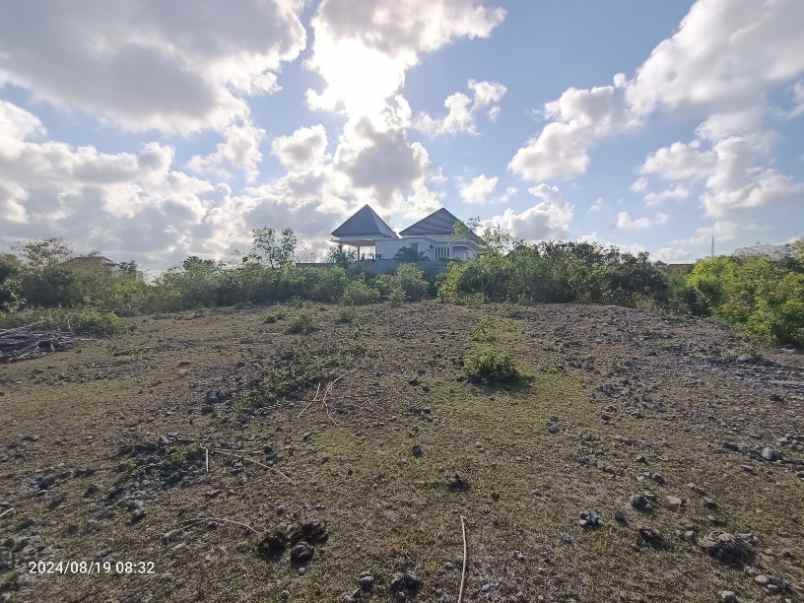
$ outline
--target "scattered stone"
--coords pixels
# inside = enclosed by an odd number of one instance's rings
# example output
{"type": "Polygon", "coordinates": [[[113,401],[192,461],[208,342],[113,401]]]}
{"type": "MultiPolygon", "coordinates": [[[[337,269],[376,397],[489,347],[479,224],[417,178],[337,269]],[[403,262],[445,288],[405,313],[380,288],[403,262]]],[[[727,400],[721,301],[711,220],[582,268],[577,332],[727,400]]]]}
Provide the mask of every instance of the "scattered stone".
{"type": "Polygon", "coordinates": [[[759,585],[763,587],[767,586],[770,582],[770,578],[768,576],[760,574],[760,575],[755,576],[754,581],[759,585]]]}
{"type": "Polygon", "coordinates": [[[312,560],[314,553],[313,547],[307,542],[302,541],[293,546],[290,555],[291,563],[296,566],[301,566],[307,564],[312,560]]]}
{"type": "Polygon", "coordinates": [[[562,533],[564,534],[561,534],[560,539],[561,544],[567,545],[571,545],[575,544],[575,538],[571,535],[566,533],[562,533]]]}
{"type": "Polygon", "coordinates": [[[559,433],[560,429],[559,425],[555,422],[551,421],[548,425],[547,429],[549,433],[554,434],[559,433]]]}
{"type": "Polygon", "coordinates": [[[412,447],[412,453],[414,457],[419,458],[423,456],[423,450],[421,446],[417,445],[416,445],[412,447]]]}
{"type": "Polygon", "coordinates": [[[653,509],[653,505],[649,497],[643,494],[639,494],[637,495],[633,495],[630,499],[630,503],[631,507],[639,511],[643,512],[647,512],[653,509]]]}
{"type": "Polygon", "coordinates": [[[641,544],[643,543],[656,548],[663,548],[665,544],[664,538],[658,530],[652,527],[643,526],[639,528],[639,540],[641,544]]]}
{"type": "Polygon", "coordinates": [[[665,500],[669,508],[673,510],[677,510],[681,509],[684,505],[684,501],[682,498],[675,496],[667,496],[665,500]]]}
{"type": "Polygon", "coordinates": [[[715,530],[703,537],[699,543],[702,548],[712,557],[724,563],[737,565],[741,565],[752,561],[755,555],[751,540],[752,536],[745,534],[738,534],[736,535],[726,532],[715,530]]]}
{"type": "Polygon", "coordinates": [[[397,573],[394,576],[389,586],[389,591],[396,595],[402,595],[409,596],[416,595],[422,587],[422,581],[412,573],[397,573]]]}
{"type": "Polygon", "coordinates": [[[137,523],[144,519],[146,515],[144,508],[137,508],[131,513],[130,522],[132,525],[137,523]]]}
{"type": "Polygon", "coordinates": [[[723,603],[739,603],[739,600],[735,592],[725,590],[720,592],[720,601],[723,603]]]}
{"type": "Polygon", "coordinates": [[[456,472],[448,481],[448,489],[452,492],[466,492],[469,488],[469,483],[456,472]]]}
{"type": "Polygon", "coordinates": [[[652,473],[650,476],[653,481],[660,485],[666,485],[666,480],[662,474],[658,473],[652,473]]]}
{"type": "Polygon", "coordinates": [[[275,530],[259,542],[257,546],[257,552],[259,557],[268,560],[276,561],[281,557],[288,544],[288,540],[284,531],[280,530],[275,530]]]}
{"type": "Polygon", "coordinates": [[[364,592],[368,593],[373,591],[375,583],[374,576],[366,574],[359,578],[360,589],[364,592]]]}
{"type": "Polygon", "coordinates": [[[619,523],[624,525],[628,523],[626,515],[623,511],[616,511],[614,515],[614,519],[619,523]]]}
{"type": "Polygon", "coordinates": [[[581,527],[588,528],[599,528],[602,524],[602,519],[599,513],[594,511],[588,511],[580,513],[580,519],[579,523],[581,527]]]}
{"type": "Polygon", "coordinates": [[[716,509],[718,506],[717,502],[713,499],[709,497],[704,497],[703,502],[703,506],[708,509],[716,509]]]}
{"type": "Polygon", "coordinates": [[[773,462],[782,458],[782,454],[778,450],[768,447],[764,447],[761,452],[761,457],[767,461],[773,462]]]}

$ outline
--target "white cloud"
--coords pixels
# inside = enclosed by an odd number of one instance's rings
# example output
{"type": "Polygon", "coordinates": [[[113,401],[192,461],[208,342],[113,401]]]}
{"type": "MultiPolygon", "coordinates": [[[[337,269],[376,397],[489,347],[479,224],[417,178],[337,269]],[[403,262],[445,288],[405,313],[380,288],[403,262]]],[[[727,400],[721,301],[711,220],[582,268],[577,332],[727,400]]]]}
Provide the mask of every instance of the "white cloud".
{"type": "Polygon", "coordinates": [[[0,85],[5,82],[30,90],[36,100],[102,117],[133,131],[151,130],[184,133],[211,128],[222,130],[239,119],[247,119],[249,110],[242,96],[275,92],[277,76],[281,63],[294,60],[305,47],[305,32],[297,14],[299,4],[280,0],[240,2],[223,10],[216,1],[196,2],[190,12],[178,4],[140,0],[111,0],[101,3],[39,3],[17,2],[6,5],[0,25],[0,85]]]}
{"type": "Polygon", "coordinates": [[[206,156],[197,155],[191,158],[187,166],[191,171],[201,174],[211,174],[225,179],[229,177],[232,170],[243,170],[249,182],[255,180],[259,174],[259,166],[263,157],[260,147],[266,131],[256,127],[250,121],[240,124],[227,126],[223,133],[224,141],[216,145],[216,151],[206,156]]]}
{"type": "Polygon", "coordinates": [[[418,64],[422,54],[432,52],[460,38],[487,38],[504,19],[506,14],[502,8],[489,6],[477,0],[384,0],[356,3],[352,0],[323,0],[312,22],[314,33],[313,53],[308,62],[308,67],[321,75],[325,83],[323,91],[308,90],[307,99],[312,108],[343,111],[352,116],[375,115],[383,109],[385,102],[402,88],[407,70],[418,64]]]}
{"type": "Polygon", "coordinates": [[[792,89],[793,103],[793,107],[789,114],[789,117],[794,118],[804,114],[804,81],[800,81],[795,83],[792,89]]]}
{"type": "Polygon", "coordinates": [[[634,126],[638,123],[637,118],[627,112],[624,97],[624,88],[616,86],[603,86],[590,89],[568,88],[560,98],[545,105],[545,116],[552,121],[545,126],[539,136],[530,139],[515,155],[508,166],[510,170],[524,179],[533,181],[550,180],[567,180],[585,173],[590,162],[589,149],[598,141],[612,134],[634,126]]]}
{"type": "Polygon", "coordinates": [[[589,208],[587,211],[590,212],[597,212],[601,211],[604,205],[604,200],[602,197],[598,197],[594,202],[589,208]]]}
{"type": "Polygon", "coordinates": [[[496,188],[499,179],[496,177],[488,177],[482,174],[460,185],[460,194],[462,199],[468,203],[482,204],[487,202],[494,192],[496,188]]]}
{"type": "Polygon", "coordinates": [[[630,190],[634,192],[642,192],[648,189],[648,183],[647,179],[643,177],[639,177],[638,179],[634,181],[630,187],[630,190]]]}
{"type": "Polygon", "coordinates": [[[676,201],[688,199],[691,192],[685,187],[681,185],[658,192],[651,192],[645,195],[645,202],[648,207],[654,207],[660,205],[666,201],[676,201]]]}
{"type": "Polygon", "coordinates": [[[473,99],[461,92],[453,93],[445,99],[444,105],[447,110],[447,115],[440,119],[433,117],[426,113],[417,114],[412,125],[420,131],[433,135],[465,133],[472,134],[478,134],[475,118],[477,114],[485,110],[490,120],[495,121],[501,110],[499,104],[507,91],[507,87],[498,82],[476,81],[470,79],[467,85],[473,95],[473,99]]]}
{"type": "Polygon", "coordinates": [[[513,172],[528,180],[569,179],[585,173],[590,162],[589,151],[603,139],[643,123],[650,114],[660,109],[667,111],[690,110],[707,111],[718,115],[702,125],[699,137],[720,139],[757,130],[768,103],[768,96],[772,90],[804,73],[804,36],[799,35],[804,22],[804,4],[797,0],[768,0],[761,2],[737,2],[726,0],[699,0],[692,7],[675,34],[657,45],[630,81],[622,73],[615,76],[613,85],[580,90],[570,87],[558,100],[545,104],[545,115],[550,121],[539,134],[517,151],[509,166],[513,172]]]}
{"type": "Polygon", "coordinates": [[[328,144],[326,131],[323,125],[318,124],[311,127],[299,128],[290,135],[277,137],[272,143],[272,152],[286,169],[292,172],[305,171],[323,162],[326,156],[326,149],[328,144]]]}
{"type": "Polygon", "coordinates": [[[527,241],[556,240],[567,239],[569,232],[569,228],[574,216],[574,207],[563,199],[558,188],[541,183],[528,189],[530,193],[542,201],[521,212],[516,212],[508,207],[502,214],[483,221],[481,227],[498,227],[509,233],[516,239],[521,239],[527,241]]]}
{"type": "Polygon", "coordinates": [[[615,227],[620,230],[641,230],[650,228],[657,225],[661,225],[667,223],[669,219],[668,215],[663,213],[659,213],[653,218],[647,217],[633,218],[628,211],[619,211],[617,217],[615,227]]]}

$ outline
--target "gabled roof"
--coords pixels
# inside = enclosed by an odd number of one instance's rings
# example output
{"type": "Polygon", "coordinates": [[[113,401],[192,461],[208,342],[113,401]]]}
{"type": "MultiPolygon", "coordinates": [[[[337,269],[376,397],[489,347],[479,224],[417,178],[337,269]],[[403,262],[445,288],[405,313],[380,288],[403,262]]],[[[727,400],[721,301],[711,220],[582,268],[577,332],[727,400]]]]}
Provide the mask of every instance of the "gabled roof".
{"type": "MultiPolygon", "coordinates": [[[[405,229],[400,232],[401,236],[451,235],[454,231],[455,224],[462,223],[460,220],[443,207],[428,216],[405,229]]],[[[481,239],[473,232],[469,229],[469,238],[476,243],[481,243],[481,239]]]]}
{"type": "Polygon", "coordinates": [[[370,206],[365,205],[331,233],[336,237],[358,237],[362,236],[373,237],[383,237],[387,238],[398,239],[398,235],[394,232],[370,206]]]}

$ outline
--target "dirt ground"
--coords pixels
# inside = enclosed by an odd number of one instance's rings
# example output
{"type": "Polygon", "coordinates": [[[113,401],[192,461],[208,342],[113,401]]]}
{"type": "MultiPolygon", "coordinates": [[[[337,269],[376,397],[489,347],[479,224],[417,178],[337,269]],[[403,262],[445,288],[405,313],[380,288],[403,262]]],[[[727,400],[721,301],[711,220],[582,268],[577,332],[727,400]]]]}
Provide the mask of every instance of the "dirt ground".
{"type": "Polygon", "coordinates": [[[468,551],[463,601],[702,601],[741,600],[801,600],[804,589],[804,361],[800,353],[758,349],[712,321],[664,317],[626,308],[570,305],[461,307],[428,302],[397,307],[381,305],[353,309],[317,305],[195,312],[132,319],[129,334],[83,343],[71,350],[0,367],[0,601],[457,601],[463,562],[462,516],[468,551]],[[463,353],[478,343],[507,351],[530,380],[508,388],[470,384],[463,376],[463,353]]]}

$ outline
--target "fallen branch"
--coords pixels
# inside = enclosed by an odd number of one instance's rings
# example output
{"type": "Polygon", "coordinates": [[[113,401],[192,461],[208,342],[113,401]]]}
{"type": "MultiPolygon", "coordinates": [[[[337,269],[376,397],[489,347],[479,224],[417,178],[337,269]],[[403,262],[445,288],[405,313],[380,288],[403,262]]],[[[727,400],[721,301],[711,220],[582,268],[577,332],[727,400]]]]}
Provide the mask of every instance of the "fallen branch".
{"type": "Polygon", "coordinates": [[[253,463],[274,472],[278,474],[284,478],[293,485],[295,485],[295,482],[281,471],[275,468],[245,456],[218,449],[213,449],[213,452],[229,456],[253,463]]]}
{"type": "Polygon", "coordinates": [[[231,524],[239,526],[245,528],[249,530],[258,536],[262,536],[262,533],[261,533],[252,527],[244,523],[237,521],[223,518],[201,517],[182,524],[182,527],[203,521],[212,521],[231,524]]]}
{"type": "Polygon", "coordinates": [[[4,516],[14,512],[16,510],[12,507],[1,513],[0,514],[0,518],[4,517],[4,516]]]}
{"type": "Polygon", "coordinates": [[[458,599],[458,603],[462,602],[465,580],[466,569],[467,559],[467,544],[465,526],[465,520],[463,516],[460,516],[463,540],[463,562],[460,585],[458,599]]]}

